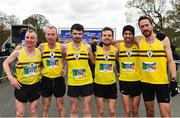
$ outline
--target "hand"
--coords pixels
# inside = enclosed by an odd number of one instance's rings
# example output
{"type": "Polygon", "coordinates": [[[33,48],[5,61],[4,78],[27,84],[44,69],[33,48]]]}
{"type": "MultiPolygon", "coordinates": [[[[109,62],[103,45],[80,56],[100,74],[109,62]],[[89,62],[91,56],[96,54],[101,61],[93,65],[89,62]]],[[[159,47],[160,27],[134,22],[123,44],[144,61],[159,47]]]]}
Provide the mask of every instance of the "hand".
{"type": "Polygon", "coordinates": [[[169,92],[171,93],[171,97],[173,97],[177,95],[178,94],[178,90],[177,83],[176,81],[171,81],[170,83],[169,92]]]}
{"type": "Polygon", "coordinates": [[[64,69],[62,69],[61,74],[63,76],[67,75],[66,74],[66,70],[64,69]]]}
{"type": "Polygon", "coordinates": [[[16,88],[19,89],[22,87],[20,83],[18,82],[16,78],[12,77],[10,78],[9,78],[11,85],[16,88]]]}

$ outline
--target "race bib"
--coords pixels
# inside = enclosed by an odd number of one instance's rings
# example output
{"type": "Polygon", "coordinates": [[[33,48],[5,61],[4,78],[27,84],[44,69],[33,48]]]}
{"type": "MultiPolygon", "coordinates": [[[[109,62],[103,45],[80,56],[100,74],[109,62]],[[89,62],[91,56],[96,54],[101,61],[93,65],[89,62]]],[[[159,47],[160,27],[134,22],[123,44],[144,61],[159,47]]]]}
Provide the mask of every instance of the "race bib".
{"type": "Polygon", "coordinates": [[[24,71],[24,76],[27,76],[25,77],[30,76],[31,76],[39,74],[38,69],[38,65],[37,67],[34,63],[30,63],[28,67],[24,67],[23,69],[24,71]]]}
{"type": "Polygon", "coordinates": [[[122,62],[122,70],[125,71],[134,72],[135,70],[135,66],[134,62],[122,62]]]}
{"type": "Polygon", "coordinates": [[[73,78],[82,78],[87,76],[87,74],[86,69],[74,69],[73,68],[72,73],[73,78]]]}
{"type": "Polygon", "coordinates": [[[46,66],[49,68],[57,68],[59,65],[59,60],[55,58],[50,58],[46,60],[46,66]]]}
{"type": "Polygon", "coordinates": [[[155,62],[143,62],[142,65],[142,70],[145,72],[156,72],[157,70],[157,63],[155,62]]]}
{"type": "Polygon", "coordinates": [[[112,72],[113,70],[112,64],[99,64],[99,72],[112,72]]]}

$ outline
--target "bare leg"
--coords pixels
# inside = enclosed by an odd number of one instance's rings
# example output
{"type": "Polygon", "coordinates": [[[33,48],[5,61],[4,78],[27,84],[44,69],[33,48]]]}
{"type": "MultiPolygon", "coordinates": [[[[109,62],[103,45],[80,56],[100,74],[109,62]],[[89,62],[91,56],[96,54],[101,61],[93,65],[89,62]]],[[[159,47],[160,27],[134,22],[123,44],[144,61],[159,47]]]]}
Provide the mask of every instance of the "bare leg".
{"type": "Polygon", "coordinates": [[[133,117],[138,117],[138,112],[140,101],[140,96],[134,96],[136,97],[132,97],[132,109],[133,117]]]}
{"type": "Polygon", "coordinates": [[[38,117],[38,110],[37,112],[38,104],[38,99],[30,103],[30,116],[33,117],[38,117]]]}
{"type": "Polygon", "coordinates": [[[91,100],[92,96],[90,95],[91,96],[87,96],[83,97],[83,107],[84,117],[92,117],[91,108],[91,100]]]}
{"type": "Polygon", "coordinates": [[[97,111],[97,117],[103,117],[104,113],[104,109],[105,103],[104,98],[100,97],[96,97],[97,111]]]}
{"type": "Polygon", "coordinates": [[[51,97],[42,97],[43,111],[42,116],[44,117],[48,117],[48,114],[51,103],[51,97]]]}
{"type": "Polygon", "coordinates": [[[126,117],[130,117],[131,109],[130,105],[131,106],[130,100],[130,96],[126,95],[121,94],[123,95],[121,95],[123,104],[124,111],[124,115],[122,116],[126,117]]]}
{"type": "Polygon", "coordinates": [[[24,117],[25,105],[25,103],[21,102],[16,99],[15,101],[16,109],[16,117],[18,117],[19,118],[24,117]]]}
{"type": "Polygon", "coordinates": [[[116,117],[116,99],[108,99],[108,102],[109,114],[110,117],[116,117]]]}
{"type": "Polygon", "coordinates": [[[64,98],[62,97],[57,97],[56,99],[56,103],[57,109],[59,113],[60,118],[61,117],[65,117],[65,113],[64,102],[64,98]]]}
{"type": "Polygon", "coordinates": [[[71,108],[70,117],[78,117],[78,97],[68,97],[70,98],[70,102],[71,108]]]}
{"type": "Polygon", "coordinates": [[[165,118],[170,117],[171,117],[171,112],[170,111],[171,107],[170,109],[170,103],[159,103],[160,110],[161,116],[162,117],[167,117],[165,118]]]}
{"type": "Polygon", "coordinates": [[[154,117],[154,101],[144,101],[145,106],[146,110],[147,117],[154,117]]]}

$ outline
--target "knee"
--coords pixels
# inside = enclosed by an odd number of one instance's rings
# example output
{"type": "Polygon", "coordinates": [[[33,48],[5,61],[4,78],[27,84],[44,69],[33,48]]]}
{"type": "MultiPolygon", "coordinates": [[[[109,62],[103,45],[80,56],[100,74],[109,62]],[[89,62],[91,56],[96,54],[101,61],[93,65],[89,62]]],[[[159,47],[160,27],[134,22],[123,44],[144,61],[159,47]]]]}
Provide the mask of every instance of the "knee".
{"type": "Polygon", "coordinates": [[[50,105],[51,104],[43,104],[43,110],[45,111],[49,111],[50,105]]]}
{"type": "Polygon", "coordinates": [[[153,117],[154,115],[154,108],[147,108],[146,110],[148,118],[149,117],[153,117]]]}
{"type": "Polygon", "coordinates": [[[90,108],[88,107],[84,108],[83,107],[83,112],[86,114],[90,114],[91,112],[90,108]]]}
{"type": "Polygon", "coordinates": [[[76,107],[72,107],[71,109],[71,113],[74,114],[75,114],[79,111],[78,110],[76,107]]]}
{"type": "Polygon", "coordinates": [[[31,108],[30,110],[31,114],[37,114],[37,108],[31,108]]]}
{"type": "Polygon", "coordinates": [[[64,108],[64,104],[62,102],[61,104],[57,104],[56,106],[58,110],[58,111],[62,111],[64,108]]]}
{"type": "Polygon", "coordinates": [[[115,109],[109,109],[109,112],[110,116],[115,116],[116,114],[116,113],[115,109]]]}
{"type": "Polygon", "coordinates": [[[132,113],[133,111],[133,116],[138,116],[138,109],[133,109],[133,110],[132,113]]]}
{"type": "Polygon", "coordinates": [[[24,117],[24,112],[22,111],[16,111],[16,117],[24,117]]]}
{"type": "Polygon", "coordinates": [[[125,114],[126,116],[130,116],[131,111],[129,107],[128,109],[125,109],[125,114]]]}
{"type": "Polygon", "coordinates": [[[103,116],[104,112],[104,108],[99,108],[98,110],[98,114],[101,116],[103,116]]]}

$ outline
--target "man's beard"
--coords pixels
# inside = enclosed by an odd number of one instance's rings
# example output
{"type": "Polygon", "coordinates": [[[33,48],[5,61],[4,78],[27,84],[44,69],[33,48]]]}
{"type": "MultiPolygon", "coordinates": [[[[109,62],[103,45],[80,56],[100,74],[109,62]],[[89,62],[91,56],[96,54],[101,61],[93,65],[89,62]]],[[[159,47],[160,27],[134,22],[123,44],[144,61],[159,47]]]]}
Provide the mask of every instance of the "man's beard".
{"type": "Polygon", "coordinates": [[[80,38],[76,38],[72,40],[76,43],[80,43],[81,41],[81,39],[80,38]]]}
{"type": "Polygon", "coordinates": [[[109,46],[113,43],[112,42],[108,43],[108,44],[103,42],[102,41],[103,45],[108,46],[109,46]]]}
{"type": "Polygon", "coordinates": [[[152,31],[146,30],[143,32],[142,32],[145,37],[149,37],[152,33],[152,31]],[[147,32],[148,32],[148,33],[147,34],[147,32]]]}

